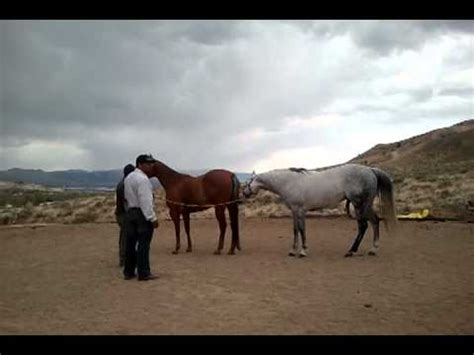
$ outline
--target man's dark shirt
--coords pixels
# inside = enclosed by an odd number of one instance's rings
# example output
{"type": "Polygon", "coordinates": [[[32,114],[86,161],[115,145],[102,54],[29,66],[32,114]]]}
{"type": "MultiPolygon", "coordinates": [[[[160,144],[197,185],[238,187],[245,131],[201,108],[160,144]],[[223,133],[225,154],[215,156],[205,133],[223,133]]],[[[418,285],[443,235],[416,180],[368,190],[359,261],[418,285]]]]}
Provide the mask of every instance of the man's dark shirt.
{"type": "Polygon", "coordinates": [[[116,188],[116,207],[115,214],[119,215],[125,213],[125,206],[124,187],[124,179],[122,179],[118,184],[116,188]]]}

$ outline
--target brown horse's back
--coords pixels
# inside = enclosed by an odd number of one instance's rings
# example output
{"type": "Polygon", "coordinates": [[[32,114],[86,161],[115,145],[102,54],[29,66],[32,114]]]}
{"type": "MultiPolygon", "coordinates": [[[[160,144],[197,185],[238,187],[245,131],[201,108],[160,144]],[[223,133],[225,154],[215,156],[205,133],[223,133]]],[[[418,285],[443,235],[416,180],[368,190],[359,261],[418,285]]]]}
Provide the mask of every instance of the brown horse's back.
{"type": "Polygon", "coordinates": [[[197,177],[187,176],[183,176],[181,181],[167,190],[167,198],[177,202],[192,205],[211,205],[229,202],[238,198],[240,184],[233,172],[221,169],[215,169],[197,177]]]}
{"type": "Polygon", "coordinates": [[[199,177],[201,180],[203,192],[209,201],[209,203],[221,203],[230,201],[238,197],[234,196],[235,185],[235,174],[229,171],[221,169],[215,169],[217,170],[212,170],[203,175],[199,177]]]}

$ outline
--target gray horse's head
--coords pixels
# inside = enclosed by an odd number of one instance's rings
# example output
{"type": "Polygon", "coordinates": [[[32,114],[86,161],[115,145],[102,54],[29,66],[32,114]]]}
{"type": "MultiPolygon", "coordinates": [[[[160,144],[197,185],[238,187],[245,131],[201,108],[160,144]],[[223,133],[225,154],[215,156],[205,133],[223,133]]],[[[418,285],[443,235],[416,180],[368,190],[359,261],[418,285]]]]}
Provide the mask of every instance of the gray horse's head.
{"type": "Polygon", "coordinates": [[[253,171],[251,176],[249,180],[244,184],[243,193],[244,198],[248,198],[252,195],[258,193],[259,189],[263,186],[263,184],[260,180],[258,175],[253,171]]]}

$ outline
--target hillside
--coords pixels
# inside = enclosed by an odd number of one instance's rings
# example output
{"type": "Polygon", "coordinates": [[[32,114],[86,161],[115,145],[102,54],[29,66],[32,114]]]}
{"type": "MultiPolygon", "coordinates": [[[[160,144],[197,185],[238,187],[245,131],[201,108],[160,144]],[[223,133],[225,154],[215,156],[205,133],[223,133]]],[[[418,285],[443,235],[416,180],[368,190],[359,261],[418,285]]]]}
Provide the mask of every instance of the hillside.
{"type": "Polygon", "coordinates": [[[394,172],[399,173],[405,172],[410,174],[425,173],[432,175],[445,173],[447,168],[449,168],[449,173],[465,173],[467,169],[472,169],[474,166],[474,120],[467,120],[453,126],[436,130],[401,141],[389,144],[379,144],[366,152],[351,160],[350,162],[382,167],[386,167],[394,172]]]}
{"type": "Polygon", "coordinates": [[[387,144],[379,144],[349,162],[358,163],[381,168],[389,172],[394,179],[397,205],[399,212],[404,212],[424,208],[430,209],[432,214],[462,218],[469,214],[466,207],[469,201],[474,202],[474,120],[467,120],[450,127],[439,129],[398,142],[387,144]]]}

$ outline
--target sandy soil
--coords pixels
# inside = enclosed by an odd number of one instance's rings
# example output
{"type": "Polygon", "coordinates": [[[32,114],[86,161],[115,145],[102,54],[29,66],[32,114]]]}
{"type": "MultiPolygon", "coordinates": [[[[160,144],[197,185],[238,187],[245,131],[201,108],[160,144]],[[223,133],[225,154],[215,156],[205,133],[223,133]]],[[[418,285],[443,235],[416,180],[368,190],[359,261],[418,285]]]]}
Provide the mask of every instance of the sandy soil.
{"type": "MultiPolygon", "coordinates": [[[[0,227],[0,334],[474,334],[474,224],[452,222],[400,222],[401,234],[391,239],[382,229],[380,253],[376,257],[367,255],[372,241],[371,231],[362,244],[359,257],[343,258],[357,229],[355,221],[344,218],[307,219],[309,257],[301,259],[286,256],[291,242],[292,226],[290,219],[245,219],[240,221],[242,252],[234,256],[212,254],[217,242],[217,222],[213,219],[192,221],[191,228],[195,252],[172,255],[174,233],[171,222],[165,221],[155,233],[151,249],[151,270],[161,278],[147,282],[125,281],[117,264],[117,226],[112,224],[56,225],[32,228],[0,227]]],[[[231,241],[227,230],[226,249],[231,241]]]]}

